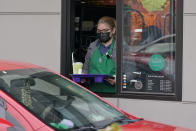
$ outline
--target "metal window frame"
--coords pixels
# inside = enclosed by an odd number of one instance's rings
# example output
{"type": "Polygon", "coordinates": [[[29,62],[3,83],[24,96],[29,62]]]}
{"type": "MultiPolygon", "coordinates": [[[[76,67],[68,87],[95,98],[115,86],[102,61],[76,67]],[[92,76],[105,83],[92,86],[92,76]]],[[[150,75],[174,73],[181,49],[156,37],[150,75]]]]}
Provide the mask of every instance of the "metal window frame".
{"type": "MultiPolygon", "coordinates": [[[[175,77],[176,75],[175,90],[174,95],[167,95],[151,94],[147,94],[125,93],[121,93],[122,83],[122,52],[122,47],[121,43],[123,42],[123,14],[123,8],[124,4],[122,0],[116,0],[116,10],[117,32],[117,68],[116,66],[117,72],[116,77],[118,78],[117,81],[116,86],[117,92],[114,94],[103,93],[99,93],[97,94],[103,97],[122,98],[144,99],[162,100],[175,101],[181,101],[182,99],[182,79],[183,49],[183,0],[177,0],[176,15],[176,44],[176,54],[175,77]]],[[[74,5],[70,2],[73,0],[62,0],[62,11],[61,16],[62,14],[61,41],[61,74],[68,77],[72,70],[71,59],[71,54],[70,52],[71,46],[70,42],[73,37],[72,38],[73,29],[75,29],[69,25],[73,22],[73,11],[71,6],[74,5]]]]}
{"type": "Polygon", "coordinates": [[[182,99],[182,75],[183,53],[183,9],[183,0],[177,0],[176,15],[176,39],[176,48],[176,55],[175,74],[176,78],[175,83],[175,88],[174,95],[170,95],[152,94],[147,94],[143,93],[138,94],[133,92],[134,93],[122,93],[120,92],[120,88],[122,88],[122,60],[122,48],[121,44],[123,41],[123,14],[123,3],[121,0],[117,0],[117,44],[117,76],[119,81],[117,81],[117,85],[118,89],[117,96],[121,98],[125,98],[142,99],[147,99],[162,100],[181,101],[182,99]]]}

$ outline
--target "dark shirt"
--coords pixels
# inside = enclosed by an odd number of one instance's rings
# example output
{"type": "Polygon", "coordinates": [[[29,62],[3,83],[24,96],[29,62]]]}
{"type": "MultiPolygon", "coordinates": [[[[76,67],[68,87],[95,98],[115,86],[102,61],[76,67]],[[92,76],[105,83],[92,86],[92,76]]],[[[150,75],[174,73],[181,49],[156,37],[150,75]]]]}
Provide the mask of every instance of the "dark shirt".
{"type": "Polygon", "coordinates": [[[99,49],[101,54],[103,55],[107,53],[105,52],[108,52],[110,48],[111,44],[108,46],[107,47],[102,44],[101,44],[99,49]]]}

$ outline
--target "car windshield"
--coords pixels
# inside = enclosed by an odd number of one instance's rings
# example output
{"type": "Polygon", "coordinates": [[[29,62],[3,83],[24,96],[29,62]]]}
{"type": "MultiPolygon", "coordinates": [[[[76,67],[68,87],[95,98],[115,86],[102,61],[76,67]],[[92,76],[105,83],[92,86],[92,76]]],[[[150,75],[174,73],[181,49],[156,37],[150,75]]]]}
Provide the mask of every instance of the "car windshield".
{"type": "Polygon", "coordinates": [[[36,116],[45,123],[50,126],[56,129],[60,129],[64,130],[69,129],[78,129],[82,127],[85,129],[87,127],[92,127],[97,129],[106,126],[106,122],[111,123],[107,121],[111,121],[123,119],[127,119],[123,114],[112,107],[97,97],[87,91],[76,84],[54,73],[48,71],[44,69],[25,69],[21,70],[0,71],[0,89],[4,90],[5,92],[22,105],[36,116]]]}

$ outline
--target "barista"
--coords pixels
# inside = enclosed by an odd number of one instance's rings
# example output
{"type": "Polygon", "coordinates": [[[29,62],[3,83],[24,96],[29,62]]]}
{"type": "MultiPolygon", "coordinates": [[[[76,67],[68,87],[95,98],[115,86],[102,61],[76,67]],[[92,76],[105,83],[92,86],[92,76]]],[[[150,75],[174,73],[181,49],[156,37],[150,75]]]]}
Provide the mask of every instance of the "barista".
{"type": "MultiPolygon", "coordinates": [[[[117,75],[116,74],[116,41],[115,37],[116,31],[116,22],[114,18],[106,16],[105,16],[101,18],[100,18],[97,24],[97,37],[98,39],[91,43],[88,49],[87,53],[85,57],[85,62],[83,68],[83,73],[86,74],[103,74],[113,76],[117,75]]],[[[102,83],[92,83],[89,89],[94,92],[99,93],[115,93],[115,85],[116,81],[115,77],[113,78],[106,78],[104,82],[102,83]]]]}

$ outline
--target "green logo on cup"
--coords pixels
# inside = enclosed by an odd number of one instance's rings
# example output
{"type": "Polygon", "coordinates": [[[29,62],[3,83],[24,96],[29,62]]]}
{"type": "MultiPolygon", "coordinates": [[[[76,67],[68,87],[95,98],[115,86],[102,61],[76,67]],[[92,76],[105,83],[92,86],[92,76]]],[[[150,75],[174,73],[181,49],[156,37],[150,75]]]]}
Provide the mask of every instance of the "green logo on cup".
{"type": "Polygon", "coordinates": [[[151,70],[155,71],[159,71],[163,69],[165,65],[165,63],[164,59],[161,55],[155,54],[156,55],[152,55],[150,58],[149,63],[148,63],[151,69],[151,70]]]}

